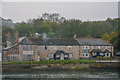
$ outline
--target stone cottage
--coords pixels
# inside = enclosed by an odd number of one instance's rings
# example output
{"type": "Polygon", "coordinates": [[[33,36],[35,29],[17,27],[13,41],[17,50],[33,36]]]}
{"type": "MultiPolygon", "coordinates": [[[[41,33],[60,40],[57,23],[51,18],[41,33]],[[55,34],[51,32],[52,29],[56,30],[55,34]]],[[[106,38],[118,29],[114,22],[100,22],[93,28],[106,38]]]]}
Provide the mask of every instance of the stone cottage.
{"type": "Polygon", "coordinates": [[[74,59],[89,58],[94,58],[98,56],[106,57],[110,57],[113,56],[113,45],[104,41],[104,40],[93,38],[81,38],[77,39],[67,38],[59,38],[53,39],[45,38],[47,39],[38,38],[34,38],[22,37],[20,38],[19,38],[17,43],[9,47],[4,48],[2,54],[3,59],[2,60],[7,62],[8,61],[32,61],[49,60],[70,60],[74,59]]]}
{"type": "Polygon", "coordinates": [[[105,57],[109,57],[113,56],[113,44],[111,44],[103,40],[96,38],[80,38],[76,40],[78,41],[80,48],[80,58],[87,58],[100,56],[105,57]]]}

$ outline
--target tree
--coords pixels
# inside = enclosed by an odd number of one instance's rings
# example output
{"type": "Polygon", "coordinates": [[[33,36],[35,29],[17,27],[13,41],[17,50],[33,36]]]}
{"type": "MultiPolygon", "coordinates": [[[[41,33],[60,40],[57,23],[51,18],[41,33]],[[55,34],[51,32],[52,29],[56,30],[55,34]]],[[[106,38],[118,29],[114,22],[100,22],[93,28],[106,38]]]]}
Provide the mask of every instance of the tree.
{"type": "Polygon", "coordinates": [[[50,26],[45,24],[43,24],[35,28],[35,32],[40,33],[49,33],[51,30],[50,26]]]}
{"type": "Polygon", "coordinates": [[[2,28],[2,42],[6,42],[7,40],[7,36],[9,35],[7,35],[9,31],[13,37],[14,35],[14,30],[8,26],[3,25],[2,28]]]}
{"type": "Polygon", "coordinates": [[[31,34],[34,34],[35,33],[34,28],[33,26],[24,22],[21,23],[17,25],[16,26],[14,30],[19,32],[19,35],[20,37],[25,36],[29,36],[30,38],[31,34]]]}

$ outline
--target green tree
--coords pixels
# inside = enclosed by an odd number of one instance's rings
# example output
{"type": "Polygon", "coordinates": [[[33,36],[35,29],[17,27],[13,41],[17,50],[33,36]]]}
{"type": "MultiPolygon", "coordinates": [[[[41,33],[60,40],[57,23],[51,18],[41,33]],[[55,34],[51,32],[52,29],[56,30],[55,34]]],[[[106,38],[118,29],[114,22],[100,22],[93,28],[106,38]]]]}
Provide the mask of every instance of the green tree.
{"type": "Polygon", "coordinates": [[[33,26],[24,22],[21,23],[17,25],[16,26],[14,30],[19,32],[19,35],[20,37],[25,36],[29,36],[30,38],[31,34],[34,34],[35,33],[34,28],[33,26]]]}

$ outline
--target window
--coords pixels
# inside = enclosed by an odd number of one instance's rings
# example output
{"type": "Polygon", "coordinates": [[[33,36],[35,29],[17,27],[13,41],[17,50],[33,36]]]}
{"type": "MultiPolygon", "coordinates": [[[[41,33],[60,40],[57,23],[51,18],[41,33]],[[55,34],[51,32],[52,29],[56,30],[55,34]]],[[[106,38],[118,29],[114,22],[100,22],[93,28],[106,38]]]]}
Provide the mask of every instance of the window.
{"type": "Polygon", "coordinates": [[[57,47],[59,48],[57,49],[62,50],[62,47],[60,46],[57,47]]]}
{"type": "Polygon", "coordinates": [[[96,53],[91,54],[94,56],[96,56],[96,53]]]}
{"type": "Polygon", "coordinates": [[[94,49],[94,46],[92,46],[92,49],[94,49]]]}
{"type": "Polygon", "coordinates": [[[68,46],[68,49],[71,50],[72,48],[72,46],[68,46]]]}
{"type": "Polygon", "coordinates": [[[106,49],[108,49],[108,46],[106,46],[106,49]]]}
{"type": "Polygon", "coordinates": [[[69,58],[72,58],[72,53],[69,53],[69,58]]]}
{"type": "Polygon", "coordinates": [[[82,49],[89,49],[89,46],[82,46],[82,49]]]}
{"type": "Polygon", "coordinates": [[[33,60],[33,55],[31,54],[23,54],[23,59],[24,61],[28,61],[33,60]]]}
{"type": "Polygon", "coordinates": [[[101,53],[99,54],[102,56],[105,54],[101,53]]]}
{"type": "Polygon", "coordinates": [[[10,57],[10,61],[19,61],[19,55],[17,54],[11,54],[10,57]]]}
{"type": "Polygon", "coordinates": [[[68,57],[68,55],[65,55],[65,57],[68,57]]]}
{"type": "Polygon", "coordinates": [[[100,46],[98,46],[98,49],[100,49],[100,46]]]}
{"type": "Polygon", "coordinates": [[[85,58],[89,57],[89,53],[83,53],[82,57],[87,57],[85,58]]]}
{"type": "Polygon", "coordinates": [[[105,57],[110,57],[110,53],[105,53],[105,57]]]}
{"type": "Polygon", "coordinates": [[[23,45],[23,50],[26,51],[31,51],[33,49],[32,46],[33,45],[23,45]]]}
{"type": "Polygon", "coordinates": [[[49,56],[49,58],[53,58],[53,54],[51,53],[47,56],[49,56]]]}
{"type": "Polygon", "coordinates": [[[56,55],[56,57],[60,57],[60,55],[56,55]]]}
{"type": "Polygon", "coordinates": [[[54,47],[54,50],[57,50],[57,47],[54,47]]]}

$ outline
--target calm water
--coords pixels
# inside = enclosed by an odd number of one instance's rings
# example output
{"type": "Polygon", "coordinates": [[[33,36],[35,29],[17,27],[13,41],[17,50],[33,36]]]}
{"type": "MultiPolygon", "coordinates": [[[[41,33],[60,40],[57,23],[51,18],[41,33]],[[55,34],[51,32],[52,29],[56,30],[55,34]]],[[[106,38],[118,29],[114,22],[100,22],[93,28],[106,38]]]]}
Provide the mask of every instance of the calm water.
{"type": "Polygon", "coordinates": [[[3,78],[7,77],[8,79],[8,77],[13,78],[119,78],[119,75],[117,71],[27,71],[25,72],[21,71],[18,71],[14,72],[7,72],[3,73],[3,78]]]}

